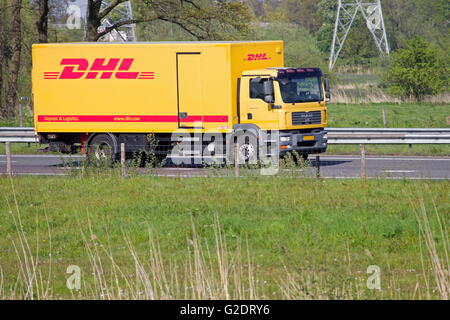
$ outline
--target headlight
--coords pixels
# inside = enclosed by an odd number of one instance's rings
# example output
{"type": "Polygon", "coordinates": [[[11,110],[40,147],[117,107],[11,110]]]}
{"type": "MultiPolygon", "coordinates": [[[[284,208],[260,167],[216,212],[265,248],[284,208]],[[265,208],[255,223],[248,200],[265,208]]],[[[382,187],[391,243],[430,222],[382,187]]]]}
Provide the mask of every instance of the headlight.
{"type": "Polygon", "coordinates": [[[328,137],[327,133],[326,135],[325,133],[323,136],[323,140],[324,138],[326,140],[328,137]]]}
{"type": "Polygon", "coordinates": [[[280,138],[280,142],[288,142],[292,139],[291,138],[290,136],[283,136],[281,137],[280,138]]]}

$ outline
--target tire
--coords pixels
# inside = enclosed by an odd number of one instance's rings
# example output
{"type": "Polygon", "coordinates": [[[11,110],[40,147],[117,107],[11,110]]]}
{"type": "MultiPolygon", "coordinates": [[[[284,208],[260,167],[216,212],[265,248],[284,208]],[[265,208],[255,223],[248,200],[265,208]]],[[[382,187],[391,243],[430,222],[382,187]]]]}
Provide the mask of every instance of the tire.
{"type": "Polygon", "coordinates": [[[108,163],[113,163],[117,160],[117,156],[116,145],[115,141],[110,135],[104,134],[99,134],[94,137],[89,143],[88,148],[88,158],[96,163],[100,163],[104,162],[108,163]]]}
{"type": "MultiPolygon", "coordinates": [[[[257,137],[252,133],[248,133],[246,134],[242,134],[236,137],[235,138],[238,144],[238,158],[239,164],[257,164],[259,160],[259,147],[257,137]]],[[[234,139],[231,140],[234,142],[230,147],[230,155],[229,159],[231,163],[235,164],[235,148],[234,143],[236,143],[234,139]]]]}

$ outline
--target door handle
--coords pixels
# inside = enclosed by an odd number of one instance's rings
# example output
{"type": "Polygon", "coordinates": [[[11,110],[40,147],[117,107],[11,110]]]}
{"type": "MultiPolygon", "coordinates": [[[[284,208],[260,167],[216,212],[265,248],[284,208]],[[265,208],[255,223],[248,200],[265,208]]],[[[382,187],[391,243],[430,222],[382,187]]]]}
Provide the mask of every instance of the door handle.
{"type": "Polygon", "coordinates": [[[188,117],[188,116],[187,112],[179,112],[179,118],[183,119],[188,117]]]}

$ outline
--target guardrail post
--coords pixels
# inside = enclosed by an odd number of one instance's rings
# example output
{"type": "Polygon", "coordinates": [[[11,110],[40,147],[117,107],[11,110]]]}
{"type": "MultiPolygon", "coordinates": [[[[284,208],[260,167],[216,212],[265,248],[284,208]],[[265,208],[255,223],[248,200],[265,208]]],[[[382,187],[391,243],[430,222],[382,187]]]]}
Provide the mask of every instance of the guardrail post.
{"type": "Polygon", "coordinates": [[[121,173],[122,177],[125,177],[126,175],[125,159],[126,159],[125,147],[125,143],[121,143],[120,146],[121,150],[120,154],[121,160],[121,173]]]}
{"type": "Polygon", "coordinates": [[[18,104],[19,114],[19,127],[23,127],[23,108],[22,103],[20,103],[18,104]]]}
{"type": "Polygon", "coordinates": [[[316,156],[316,177],[319,178],[320,178],[320,156],[316,156]]]}
{"type": "Polygon", "coordinates": [[[234,144],[234,155],[235,173],[235,177],[239,177],[240,175],[239,161],[239,157],[238,150],[239,152],[238,144],[237,140],[234,144]]]}
{"type": "Polygon", "coordinates": [[[382,115],[384,128],[387,128],[388,124],[387,122],[387,118],[384,107],[382,107],[382,115]]]}
{"type": "Polygon", "coordinates": [[[8,141],[6,142],[5,142],[6,160],[6,172],[10,177],[12,174],[12,168],[11,153],[10,142],[8,141]]]}
{"type": "Polygon", "coordinates": [[[366,165],[365,150],[365,146],[364,144],[360,144],[360,175],[361,179],[365,179],[366,177],[366,165]]]}

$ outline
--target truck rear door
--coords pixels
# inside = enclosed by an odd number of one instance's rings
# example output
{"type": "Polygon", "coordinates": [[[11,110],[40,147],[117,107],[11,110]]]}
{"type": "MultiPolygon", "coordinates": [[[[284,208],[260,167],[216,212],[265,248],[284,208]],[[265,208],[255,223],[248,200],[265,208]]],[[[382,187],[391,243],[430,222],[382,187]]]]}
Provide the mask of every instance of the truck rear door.
{"type": "Polygon", "coordinates": [[[195,127],[202,128],[201,123],[203,119],[203,98],[203,92],[201,68],[201,54],[198,52],[187,52],[183,53],[177,53],[177,71],[178,103],[178,123],[180,128],[193,128],[195,127]]]}

